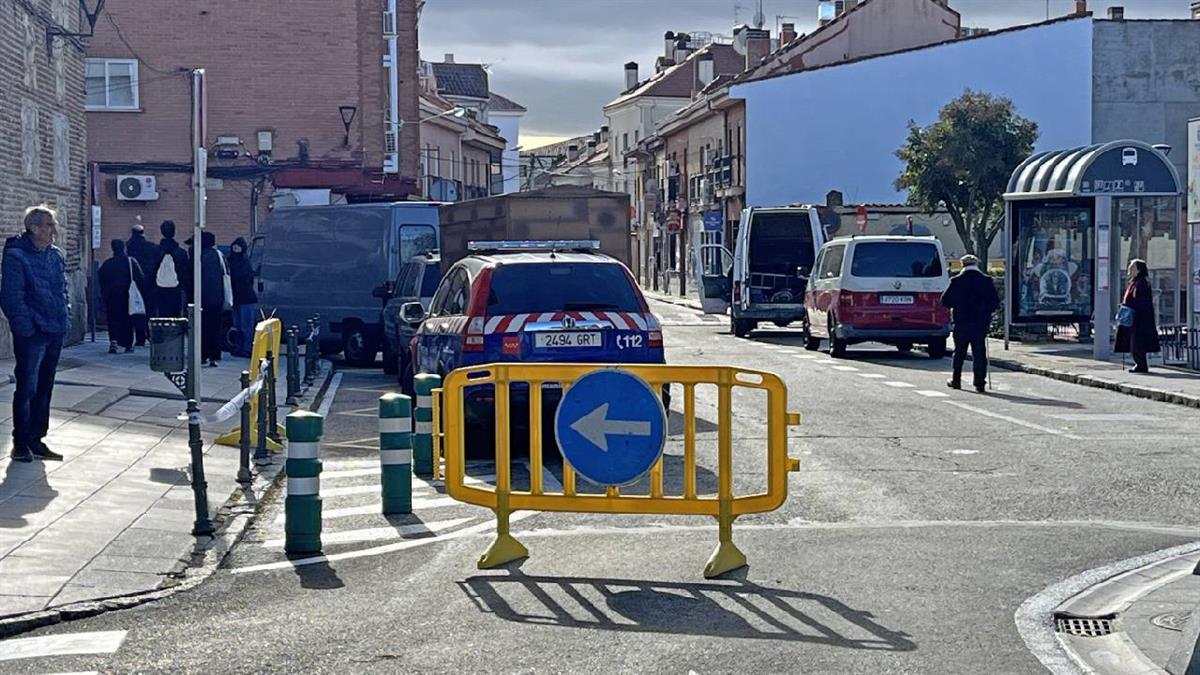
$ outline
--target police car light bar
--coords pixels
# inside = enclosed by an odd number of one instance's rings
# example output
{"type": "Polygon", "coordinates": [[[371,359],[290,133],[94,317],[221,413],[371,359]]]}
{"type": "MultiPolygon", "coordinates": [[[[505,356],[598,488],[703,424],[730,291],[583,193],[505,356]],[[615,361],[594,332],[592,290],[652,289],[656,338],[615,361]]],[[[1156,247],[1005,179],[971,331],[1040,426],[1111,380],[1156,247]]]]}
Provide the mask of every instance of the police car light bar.
{"type": "Polygon", "coordinates": [[[545,241],[531,240],[518,240],[514,241],[472,241],[467,243],[467,251],[522,251],[589,250],[598,251],[600,247],[600,240],[549,240],[545,241]]]}

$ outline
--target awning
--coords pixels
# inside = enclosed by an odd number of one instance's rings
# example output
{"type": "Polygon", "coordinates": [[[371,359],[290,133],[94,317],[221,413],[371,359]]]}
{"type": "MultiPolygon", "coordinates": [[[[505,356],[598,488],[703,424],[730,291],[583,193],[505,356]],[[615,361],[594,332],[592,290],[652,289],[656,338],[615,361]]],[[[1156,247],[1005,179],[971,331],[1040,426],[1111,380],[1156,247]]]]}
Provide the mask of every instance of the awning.
{"type": "Polygon", "coordinates": [[[1122,140],[1107,143],[1039,153],[1029,157],[1012,173],[1004,198],[1010,200],[1083,196],[1175,196],[1180,194],[1180,181],[1174,167],[1162,152],[1141,141],[1122,140]]]}

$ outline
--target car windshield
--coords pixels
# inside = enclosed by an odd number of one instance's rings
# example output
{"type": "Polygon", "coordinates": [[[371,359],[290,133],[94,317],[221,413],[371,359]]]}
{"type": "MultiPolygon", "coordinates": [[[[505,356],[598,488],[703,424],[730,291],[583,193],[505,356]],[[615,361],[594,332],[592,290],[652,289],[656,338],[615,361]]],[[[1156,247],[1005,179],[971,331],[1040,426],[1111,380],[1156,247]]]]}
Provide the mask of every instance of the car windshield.
{"type": "Polygon", "coordinates": [[[582,311],[603,311],[642,312],[642,306],[639,294],[620,265],[600,263],[539,263],[500,265],[492,275],[487,311],[489,315],[513,314],[569,310],[582,311]]]}
{"type": "Polygon", "coordinates": [[[850,274],[855,277],[876,278],[929,278],[942,276],[943,272],[941,259],[935,244],[920,242],[862,242],[855,245],[850,274]]]}

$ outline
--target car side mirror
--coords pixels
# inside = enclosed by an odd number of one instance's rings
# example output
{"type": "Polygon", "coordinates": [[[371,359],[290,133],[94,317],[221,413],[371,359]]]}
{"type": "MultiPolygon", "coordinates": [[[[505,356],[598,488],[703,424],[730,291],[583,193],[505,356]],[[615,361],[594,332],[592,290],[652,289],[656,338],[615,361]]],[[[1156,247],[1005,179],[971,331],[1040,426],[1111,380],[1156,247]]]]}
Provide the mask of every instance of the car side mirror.
{"type": "Polygon", "coordinates": [[[425,317],[425,310],[420,302],[409,302],[401,306],[400,311],[400,315],[403,320],[410,323],[420,323],[425,317]]]}

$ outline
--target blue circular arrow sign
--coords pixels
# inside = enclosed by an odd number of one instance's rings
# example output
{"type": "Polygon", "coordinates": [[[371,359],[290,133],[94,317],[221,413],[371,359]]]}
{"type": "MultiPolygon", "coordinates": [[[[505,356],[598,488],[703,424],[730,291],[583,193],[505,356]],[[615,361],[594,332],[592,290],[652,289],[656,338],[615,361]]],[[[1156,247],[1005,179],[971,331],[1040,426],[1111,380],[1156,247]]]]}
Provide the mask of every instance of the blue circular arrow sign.
{"type": "Polygon", "coordinates": [[[658,394],[641,378],[617,369],[607,369],[590,373],[580,378],[568,388],[557,409],[555,423],[557,442],[564,458],[579,475],[596,484],[607,486],[618,486],[635,482],[659,460],[666,441],[666,416],[658,394]]]}

